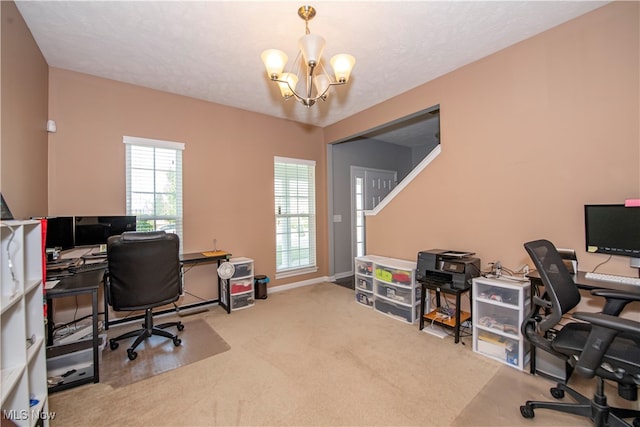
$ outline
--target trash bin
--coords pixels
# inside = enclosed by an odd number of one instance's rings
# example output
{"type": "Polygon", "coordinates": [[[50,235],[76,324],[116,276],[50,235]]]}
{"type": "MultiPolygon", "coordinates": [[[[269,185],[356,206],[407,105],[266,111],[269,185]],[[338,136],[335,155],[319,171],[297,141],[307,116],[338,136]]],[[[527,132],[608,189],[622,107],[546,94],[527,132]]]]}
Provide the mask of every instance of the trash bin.
{"type": "Polygon", "coordinates": [[[267,283],[269,282],[269,278],[264,275],[257,275],[254,277],[255,299],[267,299],[267,283]]]}

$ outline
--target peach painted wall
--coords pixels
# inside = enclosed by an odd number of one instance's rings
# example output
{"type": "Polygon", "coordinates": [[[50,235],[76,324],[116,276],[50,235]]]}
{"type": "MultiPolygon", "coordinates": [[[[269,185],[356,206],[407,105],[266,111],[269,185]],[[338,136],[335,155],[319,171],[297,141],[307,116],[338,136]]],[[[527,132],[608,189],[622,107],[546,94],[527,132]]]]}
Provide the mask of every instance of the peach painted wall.
{"type": "MultiPolygon", "coordinates": [[[[558,246],[577,249],[580,270],[591,270],[608,256],[585,253],[583,205],[590,203],[623,203],[626,198],[640,198],[640,63],[640,2],[615,2],[481,60],[466,66],[325,129],[325,142],[330,143],[436,104],[441,106],[442,154],[399,195],[376,216],[367,216],[367,253],[414,260],[419,250],[437,248],[475,251],[486,268],[489,262],[500,260],[504,266],[515,269],[526,263],[532,266],[522,245],[529,240],[547,238],[558,246]]],[[[638,275],[638,269],[630,269],[628,258],[615,257],[597,271],[631,276],[638,275]]]]}
{"type": "Polygon", "coordinates": [[[47,215],[47,134],[46,130],[47,112],[48,66],[27,27],[14,2],[2,1],[0,5],[1,29],[1,77],[0,154],[1,158],[0,189],[16,219],[22,219],[47,215]]]}
{"type": "MultiPolygon", "coordinates": [[[[327,275],[326,152],[321,129],[185,97],[64,70],[52,68],[50,72],[50,117],[57,122],[57,132],[49,137],[49,206],[51,215],[67,215],[124,214],[126,209],[125,190],[125,149],[122,139],[123,135],[183,142],[186,146],[183,157],[184,252],[211,250],[216,237],[218,249],[254,259],[256,273],[269,276],[273,286],[327,275]],[[319,271],[314,274],[275,281],[275,221],[273,203],[273,156],[280,156],[316,160],[318,229],[318,259],[319,271]]],[[[213,285],[216,275],[215,265],[192,268],[186,275],[186,289],[200,298],[184,297],[183,304],[218,297],[213,285]]]]}

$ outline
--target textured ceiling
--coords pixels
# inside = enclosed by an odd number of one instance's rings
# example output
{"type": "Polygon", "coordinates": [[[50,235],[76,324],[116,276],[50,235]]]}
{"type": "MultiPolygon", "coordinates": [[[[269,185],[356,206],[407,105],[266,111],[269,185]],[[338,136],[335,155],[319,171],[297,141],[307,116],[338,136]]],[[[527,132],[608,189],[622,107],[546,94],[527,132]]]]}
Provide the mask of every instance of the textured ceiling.
{"type": "Polygon", "coordinates": [[[304,22],[296,15],[301,2],[187,1],[15,1],[49,65],[178,94],[323,127],[334,123],[458,68],[606,4],[606,1],[468,1],[354,2],[316,1],[312,3],[318,14],[309,24],[311,32],[326,38],[325,59],[346,51],[357,58],[349,85],[335,88],[330,99],[308,109],[293,100],[283,101],[275,84],[268,80],[260,55],[266,48],[277,48],[287,52],[291,61],[296,55],[297,40],[304,34],[304,22]]]}

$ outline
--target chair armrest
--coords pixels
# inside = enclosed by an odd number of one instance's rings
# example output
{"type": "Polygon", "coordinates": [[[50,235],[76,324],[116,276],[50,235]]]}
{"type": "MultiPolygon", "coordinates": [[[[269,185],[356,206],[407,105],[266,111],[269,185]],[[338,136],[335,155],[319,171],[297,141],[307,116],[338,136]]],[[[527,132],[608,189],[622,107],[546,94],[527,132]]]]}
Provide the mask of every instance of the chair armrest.
{"type": "Polygon", "coordinates": [[[572,315],[574,318],[585,321],[593,325],[599,326],[619,332],[626,332],[639,335],[640,337],[640,322],[602,313],[593,313],[579,312],[572,315]]]}
{"type": "Polygon", "coordinates": [[[591,331],[579,358],[576,364],[575,369],[583,376],[587,378],[591,378],[596,375],[596,370],[601,366],[603,358],[615,336],[621,333],[631,333],[640,336],[640,322],[635,321],[601,313],[591,313],[579,312],[572,315],[574,318],[588,322],[591,326],[591,331]]]}
{"type": "Polygon", "coordinates": [[[619,315],[628,303],[634,301],[640,301],[640,289],[638,293],[608,289],[595,289],[591,291],[591,295],[602,297],[607,299],[602,313],[616,316],[619,315]]]}

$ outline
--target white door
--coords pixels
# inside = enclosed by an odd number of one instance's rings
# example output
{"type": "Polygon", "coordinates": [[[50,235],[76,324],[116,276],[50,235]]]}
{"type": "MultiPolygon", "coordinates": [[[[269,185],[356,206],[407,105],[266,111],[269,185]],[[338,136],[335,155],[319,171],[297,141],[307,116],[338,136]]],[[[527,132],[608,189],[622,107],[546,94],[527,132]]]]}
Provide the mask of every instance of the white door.
{"type": "Polygon", "coordinates": [[[395,187],[397,172],[391,171],[369,169],[365,169],[365,175],[364,179],[365,185],[364,191],[365,203],[365,209],[369,210],[372,209],[383,200],[390,191],[395,187]]]}
{"type": "Polygon", "coordinates": [[[351,173],[352,215],[352,258],[365,255],[365,218],[364,211],[373,209],[397,184],[397,172],[393,171],[372,169],[351,166],[351,173]]]}

